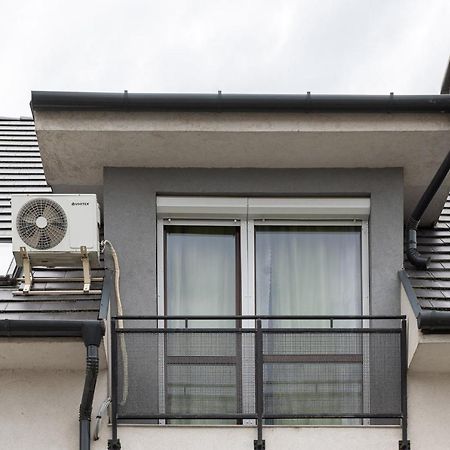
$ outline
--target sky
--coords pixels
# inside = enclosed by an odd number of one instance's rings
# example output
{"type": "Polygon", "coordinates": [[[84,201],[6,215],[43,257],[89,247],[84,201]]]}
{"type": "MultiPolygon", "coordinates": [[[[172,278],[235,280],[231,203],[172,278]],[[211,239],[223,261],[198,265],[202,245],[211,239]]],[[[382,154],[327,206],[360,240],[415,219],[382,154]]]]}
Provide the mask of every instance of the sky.
{"type": "Polygon", "coordinates": [[[450,0],[178,0],[76,0],[24,0],[16,1],[0,0],[0,117],[30,116],[29,102],[32,90],[163,92],[281,93],[354,94],[438,94],[450,55],[450,0]]]}

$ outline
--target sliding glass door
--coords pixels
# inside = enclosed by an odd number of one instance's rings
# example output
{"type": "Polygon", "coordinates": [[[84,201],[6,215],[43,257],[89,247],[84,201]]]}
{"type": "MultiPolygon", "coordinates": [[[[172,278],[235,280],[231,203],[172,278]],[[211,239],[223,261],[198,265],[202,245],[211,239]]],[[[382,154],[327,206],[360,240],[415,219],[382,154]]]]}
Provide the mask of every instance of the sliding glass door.
{"type": "MultiPolygon", "coordinates": [[[[358,315],[362,314],[361,255],[361,227],[316,225],[278,225],[255,225],[256,310],[259,315],[277,316],[358,315]]],[[[310,414],[326,411],[330,414],[361,410],[363,403],[363,380],[362,343],[350,349],[345,340],[331,335],[321,335],[320,342],[316,333],[295,335],[287,333],[267,334],[264,342],[266,358],[264,375],[265,411],[269,414],[292,414],[302,410],[310,414]],[[346,380],[344,389],[342,379],[346,380]]],[[[309,328],[330,327],[330,320],[267,320],[265,326],[285,328],[309,328]]],[[[272,420],[265,423],[302,424],[314,424],[318,421],[304,420],[272,420]]],[[[360,321],[334,321],[334,327],[362,326],[360,321]]],[[[320,424],[360,423],[358,421],[344,421],[340,419],[321,419],[320,424]]]]}
{"type": "MultiPolygon", "coordinates": [[[[166,273],[165,278],[165,297],[167,316],[236,316],[240,310],[240,251],[239,228],[235,226],[193,225],[166,225],[165,230],[166,273]]],[[[241,351],[240,336],[230,329],[230,333],[213,333],[206,334],[192,332],[167,335],[165,341],[165,375],[166,384],[165,403],[168,414],[232,414],[238,412],[241,396],[241,351]],[[216,364],[210,364],[213,358],[216,364]]],[[[171,320],[165,325],[170,328],[235,328],[237,322],[233,320],[171,320]]],[[[191,423],[190,420],[177,421],[171,420],[170,423],[191,423]]]]}
{"type": "MultiPolygon", "coordinates": [[[[248,217],[235,219],[202,219],[163,219],[159,221],[159,313],[171,316],[223,316],[246,315],[282,316],[359,315],[368,313],[368,243],[367,222],[342,220],[265,220],[248,217]]],[[[345,339],[345,332],[336,339],[336,334],[290,333],[288,329],[362,327],[361,320],[347,321],[266,319],[262,327],[275,329],[264,336],[264,402],[266,410],[276,415],[295,414],[302,410],[310,414],[319,414],[324,411],[341,412],[362,410],[369,400],[369,393],[366,388],[368,374],[367,341],[352,339],[352,347],[345,339]]],[[[196,415],[221,412],[231,415],[250,409],[254,401],[254,348],[250,342],[252,335],[244,329],[254,329],[255,320],[180,320],[160,321],[160,327],[188,329],[188,333],[168,333],[161,348],[161,356],[164,360],[164,392],[159,396],[167,414],[196,415]],[[221,328],[222,332],[208,331],[207,339],[200,329],[221,328]]],[[[354,420],[320,420],[321,424],[362,423],[354,420]]],[[[266,423],[319,423],[313,420],[274,421],[266,423]]]]}

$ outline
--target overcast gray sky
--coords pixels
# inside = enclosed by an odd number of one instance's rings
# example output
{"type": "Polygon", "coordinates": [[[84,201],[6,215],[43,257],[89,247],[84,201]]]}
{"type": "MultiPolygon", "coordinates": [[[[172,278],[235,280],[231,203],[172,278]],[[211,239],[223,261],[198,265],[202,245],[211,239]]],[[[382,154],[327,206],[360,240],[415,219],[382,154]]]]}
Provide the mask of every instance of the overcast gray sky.
{"type": "Polygon", "coordinates": [[[30,90],[120,91],[141,92],[215,92],[220,89],[226,93],[371,93],[423,94],[438,93],[450,53],[450,0],[248,0],[130,0],[126,1],[106,0],[26,0],[14,1],[0,0],[0,116],[29,115],[30,90]]]}

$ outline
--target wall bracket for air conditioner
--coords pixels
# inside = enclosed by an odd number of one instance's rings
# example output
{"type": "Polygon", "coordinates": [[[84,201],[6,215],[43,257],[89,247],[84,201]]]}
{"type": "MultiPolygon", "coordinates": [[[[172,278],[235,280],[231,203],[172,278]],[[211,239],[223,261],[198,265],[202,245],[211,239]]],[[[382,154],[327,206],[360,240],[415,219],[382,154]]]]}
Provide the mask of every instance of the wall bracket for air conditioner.
{"type": "Polygon", "coordinates": [[[90,289],[91,282],[90,267],[89,259],[87,251],[86,246],[81,246],[80,248],[82,265],[83,267],[83,276],[84,280],[83,291],[85,293],[89,293],[90,289]]]}
{"type": "Polygon", "coordinates": [[[20,250],[23,263],[23,285],[22,290],[14,291],[12,295],[30,295],[69,294],[73,295],[80,294],[98,294],[102,292],[98,290],[92,291],[91,286],[92,277],[91,276],[91,269],[88,252],[86,246],[81,246],[80,251],[83,273],[83,290],[72,290],[68,291],[60,290],[56,291],[40,290],[33,290],[32,287],[34,279],[32,272],[32,264],[26,248],[20,246],[20,250]]]}
{"type": "Polygon", "coordinates": [[[25,247],[20,247],[20,250],[23,263],[24,282],[23,289],[23,293],[27,295],[30,291],[33,281],[33,277],[31,269],[31,264],[29,256],[27,251],[25,247]]]}

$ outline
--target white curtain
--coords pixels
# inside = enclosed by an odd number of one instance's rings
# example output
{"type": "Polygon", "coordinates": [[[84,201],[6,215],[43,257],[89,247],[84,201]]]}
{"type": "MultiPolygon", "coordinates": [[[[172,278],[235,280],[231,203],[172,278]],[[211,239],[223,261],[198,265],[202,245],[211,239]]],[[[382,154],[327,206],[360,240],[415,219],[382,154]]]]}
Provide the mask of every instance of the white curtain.
{"type": "MultiPolygon", "coordinates": [[[[167,290],[166,294],[167,314],[172,315],[236,315],[236,288],[237,284],[236,261],[236,229],[232,227],[194,226],[176,226],[167,228],[167,272],[166,276],[167,290]]],[[[188,326],[193,327],[202,327],[206,326],[219,327],[233,324],[233,322],[217,321],[213,322],[197,321],[188,326]]]]}
{"type": "MultiPolygon", "coordinates": [[[[172,226],[166,228],[166,252],[166,298],[168,315],[215,315],[219,316],[236,314],[237,275],[237,227],[203,226],[172,226]]],[[[218,333],[210,335],[169,335],[166,344],[167,356],[179,356],[186,357],[186,364],[166,364],[166,385],[169,411],[186,414],[231,413],[236,411],[237,365],[227,365],[189,364],[189,356],[236,356],[237,347],[233,336],[218,333]]],[[[192,320],[188,323],[189,328],[217,328],[234,327],[235,320],[196,321],[192,320]]],[[[171,423],[196,423],[211,424],[228,422],[211,420],[172,420],[171,423]]],[[[184,323],[171,321],[169,327],[184,327],[184,323]]]]}
{"type": "MultiPolygon", "coordinates": [[[[362,306],[361,283],[361,229],[356,227],[294,226],[262,226],[255,228],[256,250],[256,287],[257,313],[269,315],[361,315],[362,306]]],[[[268,407],[293,413],[303,409],[310,413],[342,411],[352,407],[352,412],[357,412],[361,405],[362,367],[361,363],[343,364],[314,362],[315,355],[323,351],[337,355],[348,352],[348,348],[343,348],[337,339],[316,335],[310,340],[304,335],[300,338],[287,335],[272,335],[266,339],[266,351],[275,354],[309,354],[313,358],[310,363],[278,363],[266,365],[266,403],[268,407]],[[326,349],[319,347],[321,338],[326,349]],[[341,384],[344,376],[346,384],[341,384]]],[[[274,327],[300,327],[304,328],[329,327],[329,321],[281,321],[270,320],[267,325],[274,327]]],[[[276,420],[271,423],[284,424],[352,424],[360,421],[329,419],[325,420],[276,420]]],[[[334,327],[359,326],[358,321],[336,321],[334,327]]]]}
{"type": "MultiPolygon", "coordinates": [[[[290,226],[265,226],[255,228],[256,242],[256,294],[258,314],[277,315],[356,315],[361,314],[361,235],[358,227],[290,226]]],[[[320,326],[328,326],[328,322],[312,322],[308,325],[320,326]]],[[[308,326],[304,321],[300,326],[308,326]]],[[[338,326],[346,326],[342,321],[338,326]]],[[[300,322],[292,322],[299,326],[300,322]]]]}

